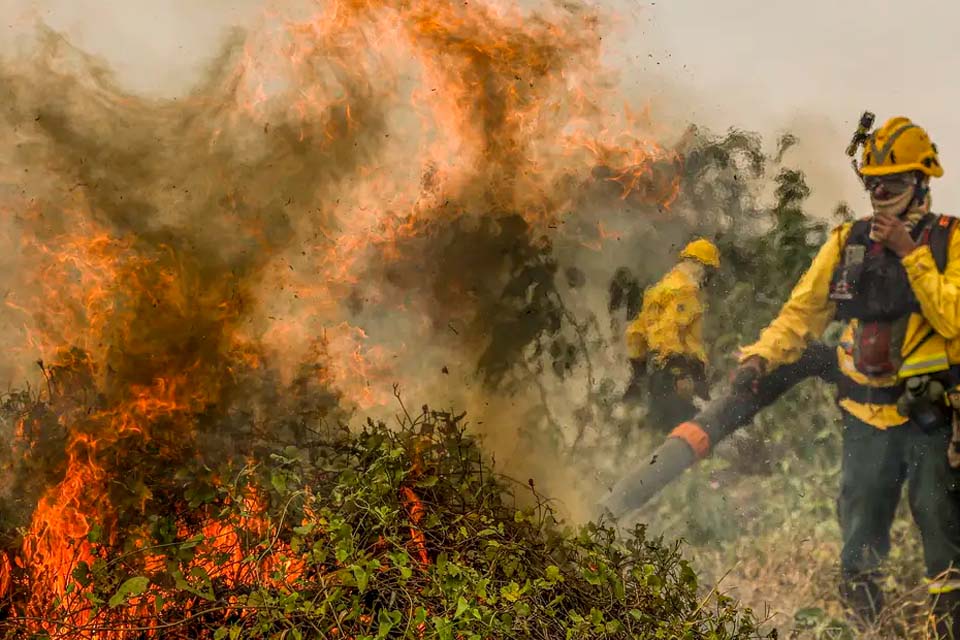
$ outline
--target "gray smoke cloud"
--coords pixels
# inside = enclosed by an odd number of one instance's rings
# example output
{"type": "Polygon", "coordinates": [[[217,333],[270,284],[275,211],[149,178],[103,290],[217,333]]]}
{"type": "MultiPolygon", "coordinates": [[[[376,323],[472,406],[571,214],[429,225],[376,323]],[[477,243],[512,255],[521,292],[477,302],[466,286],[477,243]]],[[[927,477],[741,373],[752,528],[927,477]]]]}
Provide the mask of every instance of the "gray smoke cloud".
{"type": "MultiPolygon", "coordinates": [[[[653,67],[672,54],[650,32],[650,10],[615,3],[598,9],[525,2],[517,15],[477,10],[402,11],[390,3],[74,3],[4,1],[10,24],[0,88],[6,125],[15,135],[0,146],[4,223],[1,283],[8,303],[0,315],[0,337],[8,354],[0,373],[12,385],[39,376],[33,361],[52,357],[54,349],[88,339],[115,380],[143,379],[202,360],[219,386],[239,338],[254,342],[259,357],[288,382],[311,360],[323,361],[323,382],[343,392],[345,409],[389,420],[394,413],[393,382],[408,401],[466,410],[508,473],[542,479],[569,513],[583,516],[597,475],[616,466],[623,455],[613,431],[637,420],[610,403],[628,374],[620,338],[625,318],[612,319],[606,310],[609,281],[618,268],[628,266],[647,284],[669,267],[689,233],[719,230],[728,211],[701,209],[671,195],[679,178],[674,149],[683,150],[690,120],[726,128],[725,110],[701,87],[678,84],[653,67]],[[75,260],[99,260],[96,247],[63,244],[78,226],[113,239],[106,256],[124,277],[142,277],[152,295],[122,293],[122,304],[84,294],[92,285],[117,288],[114,280],[82,282],[84,268],[68,274],[49,252],[71,250],[75,260]],[[38,295],[47,276],[82,278],[76,297],[38,295]],[[341,23],[314,15],[335,5],[344,10],[341,23]],[[613,13],[627,18],[627,29],[608,30],[613,13]],[[483,379],[492,369],[507,373],[497,386],[483,379]],[[565,365],[563,354],[569,348],[588,356],[565,365]],[[564,326],[541,340],[534,337],[555,322],[564,326]]],[[[850,185],[815,160],[838,134],[836,125],[811,116],[782,121],[802,138],[791,159],[810,171],[819,208],[832,207],[850,185]]]]}

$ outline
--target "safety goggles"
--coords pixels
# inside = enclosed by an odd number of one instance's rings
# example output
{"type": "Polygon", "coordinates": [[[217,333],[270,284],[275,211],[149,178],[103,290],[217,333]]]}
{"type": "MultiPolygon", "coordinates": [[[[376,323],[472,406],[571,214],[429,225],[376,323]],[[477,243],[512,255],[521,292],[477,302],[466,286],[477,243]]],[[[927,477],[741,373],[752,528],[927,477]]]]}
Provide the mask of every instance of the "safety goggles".
{"type": "Polygon", "coordinates": [[[863,182],[866,190],[872,193],[881,194],[898,195],[903,193],[916,184],[916,178],[913,173],[902,173],[883,176],[863,176],[863,182]]]}

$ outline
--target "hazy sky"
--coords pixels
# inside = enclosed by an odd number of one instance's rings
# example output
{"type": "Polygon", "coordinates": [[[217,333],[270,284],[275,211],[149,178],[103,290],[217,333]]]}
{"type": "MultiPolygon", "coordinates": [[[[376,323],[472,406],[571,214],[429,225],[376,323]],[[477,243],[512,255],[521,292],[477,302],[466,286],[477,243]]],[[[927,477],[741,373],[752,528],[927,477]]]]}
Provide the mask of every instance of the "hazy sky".
{"type": "Polygon", "coordinates": [[[934,184],[935,205],[939,210],[960,214],[960,129],[957,125],[960,85],[956,80],[960,62],[960,4],[952,0],[802,0],[665,0],[645,3],[642,37],[666,76],[685,86],[695,87],[703,102],[689,107],[697,120],[756,128],[758,121],[777,129],[798,119],[806,121],[805,127],[829,132],[812,152],[837,170],[856,193],[856,180],[842,152],[862,110],[872,110],[880,121],[894,115],[906,115],[926,127],[941,151],[946,175],[934,184]]]}
{"type": "MultiPolygon", "coordinates": [[[[954,0],[745,0],[595,0],[626,17],[620,38],[630,49],[631,69],[641,77],[644,91],[664,94],[672,117],[692,119],[719,130],[735,125],[771,133],[791,126],[806,141],[801,164],[811,172],[812,185],[821,191],[817,204],[838,196],[863,202],[843,152],[857,117],[864,108],[874,111],[881,120],[892,115],[906,114],[928,129],[942,151],[946,176],[935,184],[935,208],[960,213],[960,129],[954,124],[960,105],[960,84],[955,80],[960,64],[960,5],[954,0]]],[[[6,34],[29,33],[36,16],[68,34],[77,45],[107,57],[123,80],[136,90],[184,90],[216,46],[225,27],[249,23],[260,13],[261,0],[0,0],[6,34]]]]}

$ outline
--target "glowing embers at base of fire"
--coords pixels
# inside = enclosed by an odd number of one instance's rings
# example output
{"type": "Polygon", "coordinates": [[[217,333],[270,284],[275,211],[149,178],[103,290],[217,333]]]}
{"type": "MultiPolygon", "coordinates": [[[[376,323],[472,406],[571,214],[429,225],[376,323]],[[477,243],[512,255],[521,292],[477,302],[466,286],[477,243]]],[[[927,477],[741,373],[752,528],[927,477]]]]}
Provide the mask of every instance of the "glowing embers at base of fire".
{"type": "Polygon", "coordinates": [[[206,609],[225,592],[242,593],[247,589],[290,590],[307,575],[302,553],[295,553],[279,533],[284,521],[273,522],[266,516],[267,506],[259,491],[248,485],[238,500],[226,497],[196,509],[186,509],[176,520],[176,540],[159,545],[130,531],[125,541],[102,539],[102,526],[92,526],[78,518],[75,530],[52,536],[51,522],[44,523],[46,528],[15,560],[18,569],[13,569],[5,555],[0,558],[0,597],[9,598],[11,589],[31,596],[22,610],[13,593],[14,610],[11,618],[22,617],[25,629],[32,633],[45,633],[55,638],[103,638],[116,639],[162,637],[163,628],[174,630],[179,623],[201,614],[213,620],[243,619],[247,605],[240,596],[232,596],[227,607],[222,600],[211,609],[206,609]],[[117,563],[125,567],[139,587],[126,596],[118,584],[103,592],[103,570],[117,571],[117,563]]]}
{"type": "MultiPolygon", "coordinates": [[[[124,482],[123,469],[137,463],[128,456],[136,456],[150,439],[150,431],[161,421],[168,427],[176,422],[170,418],[188,419],[177,396],[177,385],[159,378],[152,387],[131,386],[130,399],[113,409],[97,411],[86,417],[80,412],[62,416],[61,420],[68,421],[67,464],[63,480],[44,494],[34,512],[30,528],[24,540],[22,553],[14,560],[28,575],[28,599],[25,609],[29,618],[60,620],[69,626],[81,628],[92,620],[90,603],[83,590],[77,588],[75,572],[78,568],[92,566],[99,558],[98,549],[111,549],[118,541],[117,523],[119,515],[112,499],[115,492],[111,485],[124,482]]],[[[150,495],[145,487],[139,505],[141,512],[150,495]]],[[[36,629],[54,632],[44,623],[36,629]]]]}

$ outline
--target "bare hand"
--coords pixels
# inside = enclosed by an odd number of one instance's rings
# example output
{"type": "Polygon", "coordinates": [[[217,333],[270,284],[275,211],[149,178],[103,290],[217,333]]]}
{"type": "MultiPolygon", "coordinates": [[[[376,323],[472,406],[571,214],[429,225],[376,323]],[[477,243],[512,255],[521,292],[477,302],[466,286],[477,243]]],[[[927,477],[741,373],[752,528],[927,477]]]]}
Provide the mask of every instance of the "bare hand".
{"type": "Polygon", "coordinates": [[[911,237],[906,227],[898,217],[885,215],[875,215],[872,224],[872,237],[879,241],[901,258],[905,257],[918,246],[911,237]]]}

